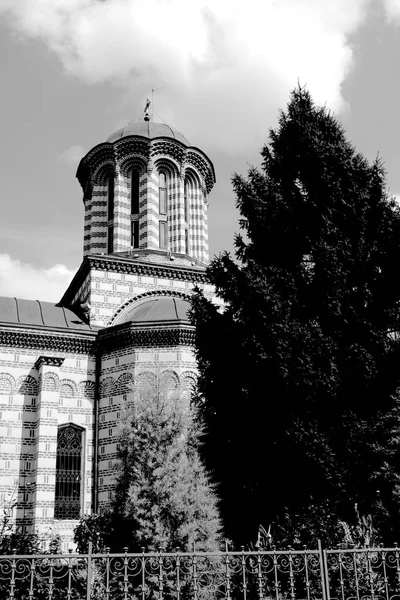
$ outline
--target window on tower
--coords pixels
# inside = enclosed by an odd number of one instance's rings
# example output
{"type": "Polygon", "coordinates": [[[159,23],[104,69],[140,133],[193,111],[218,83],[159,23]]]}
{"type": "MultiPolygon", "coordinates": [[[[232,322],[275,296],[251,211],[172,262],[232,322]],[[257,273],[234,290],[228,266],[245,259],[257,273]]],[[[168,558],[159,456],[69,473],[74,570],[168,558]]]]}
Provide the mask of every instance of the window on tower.
{"type": "Polygon", "coordinates": [[[79,427],[72,424],[59,426],[57,440],[56,473],[55,502],[54,515],[55,519],[79,519],[81,512],[82,482],[82,452],[83,430],[79,427]]]}
{"type": "Polygon", "coordinates": [[[114,219],[114,174],[110,174],[107,181],[107,217],[108,221],[107,240],[107,253],[109,254],[113,253],[114,249],[114,225],[113,227],[114,219]]]}
{"type": "Polygon", "coordinates": [[[185,231],[185,253],[188,254],[190,253],[189,242],[189,231],[187,228],[185,231]]]}
{"type": "Polygon", "coordinates": [[[139,248],[139,221],[137,220],[133,220],[135,221],[131,221],[131,247],[135,248],[139,248]]]}
{"type": "Polygon", "coordinates": [[[113,253],[114,249],[114,228],[112,225],[108,227],[107,236],[107,251],[109,254],[113,253]]]}
{"type": "Polygon", "coordinates": [[[160,249],[167,249],[168,247],[167,226],[167,222],[165,221],[160,221],[159,224],[159,245],[160,249]]]}
{"type": "Polygon", "coordinates": [[[184,190],[184,219],[187,224],[189,221],[189,200],[190,188],[189,183],[186,179],[185,181],[184,190]]]}
{"type": "Polygon", "coordinates": [[[109,221],[114,219],[114,176],[110,175],[108,179],[107,186],[108,186],[107,193],[107,201],[108,199],[107,205],[108,219],[109,221]]]}
{"type": "Polygon", "coordinates": [[[139,214],[139,191],[140,175],[138,170],[133,170],[131,174],[131,214],[139,214]]]}
{"type": "Polygon", "coordinates": [[[159,215],[167,215],[167,178],[165,172],[160,172],[159,175],[159,215]]]}

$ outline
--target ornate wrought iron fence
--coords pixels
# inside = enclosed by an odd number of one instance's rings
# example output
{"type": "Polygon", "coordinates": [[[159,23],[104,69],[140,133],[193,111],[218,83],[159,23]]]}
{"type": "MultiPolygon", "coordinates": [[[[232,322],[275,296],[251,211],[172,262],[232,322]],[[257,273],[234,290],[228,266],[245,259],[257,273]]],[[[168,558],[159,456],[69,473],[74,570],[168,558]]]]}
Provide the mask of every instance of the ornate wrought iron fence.
{"type": "Polygon", "coordinates": [[[323,568],[327,584],[327,600],[393,600],[400,599],[400,551],[397,547],[393,548],[385,548],[369,548],[345,550],[323,550],[323,557],[324,563],[323,568]]]}
{"type": "Polygon", "coordinates": [[[95,554],[0,556],[0,598],[6,600],[228,600],[395,600],[400,599],[400,553],[398,549],[379,548],[356,550],[324,550],[320,547],[316,550],[293,550],[279,551],[202,553],[202,552],[95,554]]]}

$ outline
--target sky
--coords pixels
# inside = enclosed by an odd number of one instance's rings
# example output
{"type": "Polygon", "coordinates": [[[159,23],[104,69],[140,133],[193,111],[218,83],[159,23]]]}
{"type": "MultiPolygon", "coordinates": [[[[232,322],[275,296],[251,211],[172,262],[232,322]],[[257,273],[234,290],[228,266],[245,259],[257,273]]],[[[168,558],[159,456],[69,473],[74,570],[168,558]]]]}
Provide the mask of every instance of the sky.
{"type": "Polygon", "coordinates": [[[82,260],[83,232],[83,196],[75,175],[79,160],[95,145],[104,141],[114,130],[139,117],[154,87],[154,110],[169,124],[185,134],[192,145],[202,148],[214,163],[217,182],[209,198],[209,235],[211,256],[233,249],[234,232],[239,229],[231,178],[234,171],[245,175],[249,167],[260,165],[260,150],[268,140],[268,129],[277,125],[278,110],[287,104],[290,90],[299,83],[307,86],[315,101],[330,108],[344,124],[349,138],[370,161],[379,154],[385,163],[390,191],[400,197],[400,67],[400,0],[173,0],[0,0],[0,129],[1,133],[0,154],[0,296],[12,296],[58,302],[82,260]]]}

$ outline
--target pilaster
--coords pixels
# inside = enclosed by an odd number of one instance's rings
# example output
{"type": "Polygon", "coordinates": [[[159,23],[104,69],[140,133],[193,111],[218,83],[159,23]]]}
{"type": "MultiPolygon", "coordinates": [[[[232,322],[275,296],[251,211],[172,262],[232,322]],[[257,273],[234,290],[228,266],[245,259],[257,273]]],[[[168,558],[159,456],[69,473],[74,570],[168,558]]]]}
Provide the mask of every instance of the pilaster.
{"type": "Polygon", "coordinates": [[[55,486],[57,444],[60,366],[63,364],[64,358],[44,356],[40,356],[35,365],[39,373],[38,420],[36,443],[36,460],[34,514],[34,528],[44,531],[53,524],[54,514],[55,486]]]}

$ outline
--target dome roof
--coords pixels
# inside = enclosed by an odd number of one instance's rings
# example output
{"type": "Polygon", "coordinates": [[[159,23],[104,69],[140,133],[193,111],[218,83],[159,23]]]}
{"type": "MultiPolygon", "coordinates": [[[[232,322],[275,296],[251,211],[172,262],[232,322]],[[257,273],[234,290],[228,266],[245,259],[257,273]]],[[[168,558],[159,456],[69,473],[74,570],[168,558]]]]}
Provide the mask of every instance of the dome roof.
{"type": "Polygon", "coordinates": [[[164,296],[160,298],[153,298],[133,307],[131,310],[123,314],[121,319],[118,319],[118,324],[131,322],[134,323],[150,323],[165,321],[188,321],[188,311],[190,307],[190,302],[181,298],[175,298],[171,296],[164,296]]]}
{"type": "Polygon", "coordinates": [[[153,298],[135,306],[129,311],[123,314],[121,319],[118,319],[118,324],[129,322],[137,323],[150,322],[181,321],[183,320],[188,321],[188,311],[190,308],[190,301],[183,299],[169,296],[153,298]]]}
{"type": "Polygon", "coordinates": [[[182,143],[186,146],[190,146],[189,141],[180,133],[165,123],[158,123],[150,121],[140,120],[142,121],[133,122],[129,123],[109,136],[106,141],[109,142],[114,142],[124,137],[131,136],[142,136],[151,139],[165,137],[174,139],[182,143]]]}

